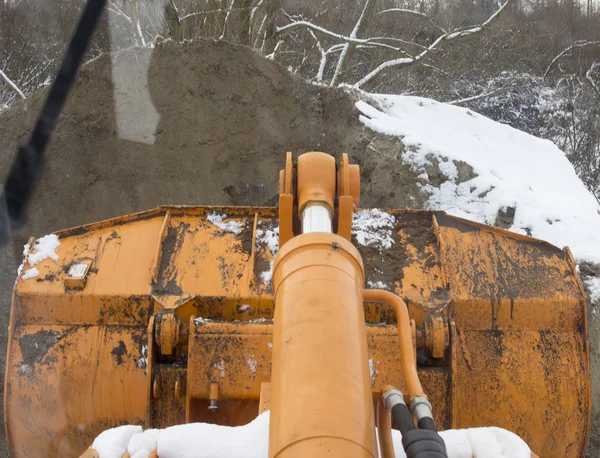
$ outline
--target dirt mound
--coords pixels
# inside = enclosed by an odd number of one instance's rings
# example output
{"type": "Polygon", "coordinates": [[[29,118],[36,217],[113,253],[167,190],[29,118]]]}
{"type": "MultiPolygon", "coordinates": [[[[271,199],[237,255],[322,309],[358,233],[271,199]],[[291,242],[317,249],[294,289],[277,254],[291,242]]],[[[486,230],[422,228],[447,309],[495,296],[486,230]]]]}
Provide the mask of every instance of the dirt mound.
{"type": "MultiPolygon", "coordinates": [[[[32,207],[28,227],[16,234],[17,244],[22,245],[29,234],[42,235],[50,231],[151,208],[159,204],[202,204],[267,205],[276,203],[278,171],[283,166],[286,150],[296,154],[317,149],[338,155],[348,151],[352,161],[361,165],[363,172],[363,205],[416,208],[421,202],[413,174],[397,160],[402,144],[370,131],[360,124],[353,96],[344,91],[308,84],[293,76],[280,66],[245,48],[221,42],[197,41],[185,44],[166,41],[152,49],[131,49],[112,55],[104,55],[87,64],[80,74],[50,147],[48,165],[32,207]]],[[[39,110],[44,94],[36,94],[29,101],[0,116],[0,137],[4,140],[0,168],[5,171],[19,142],[24,140],[39,110]]]]}

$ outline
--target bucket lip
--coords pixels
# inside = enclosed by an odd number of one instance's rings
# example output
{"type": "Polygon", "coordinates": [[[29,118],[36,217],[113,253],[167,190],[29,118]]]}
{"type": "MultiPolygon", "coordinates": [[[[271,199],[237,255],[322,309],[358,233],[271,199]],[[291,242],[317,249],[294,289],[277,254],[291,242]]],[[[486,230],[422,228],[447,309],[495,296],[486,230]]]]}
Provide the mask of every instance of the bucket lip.
{"type": "Polygon", "coordinates": [[[294,252],[311,245],[314,246],[325,245],[336,250],[341,250],[351,256],[359,267],[364,279],[364,264],[361,256],[358,250],[351,242],[339,235],[332,233],[327,233],[315,232],[298,235],[287,241],[274,258],[273,271],[273,277],[274,279],[278,266],[282,260],[294,252]]]}

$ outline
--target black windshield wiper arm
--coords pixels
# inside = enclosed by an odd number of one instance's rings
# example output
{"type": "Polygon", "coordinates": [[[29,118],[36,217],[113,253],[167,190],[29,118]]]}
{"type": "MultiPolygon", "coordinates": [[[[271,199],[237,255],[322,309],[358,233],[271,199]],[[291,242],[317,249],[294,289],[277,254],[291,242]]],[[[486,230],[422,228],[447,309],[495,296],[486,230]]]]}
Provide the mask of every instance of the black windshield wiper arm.
{"type": "Polygon", "coordinates": [[[69,44],[56,78],[52,84],[45,102],[29,141],[20,147],[14,160],[2,191],[0,191],[0,246],[10,243],[10,232],[12,228],[22,226],[27,220],[27,208],[35,189],[41,178],[46,157],[46,150],[47,146],[86,52],[102,15],[107,0],[88,0],[82,13],[74,34],[69,44]]]}

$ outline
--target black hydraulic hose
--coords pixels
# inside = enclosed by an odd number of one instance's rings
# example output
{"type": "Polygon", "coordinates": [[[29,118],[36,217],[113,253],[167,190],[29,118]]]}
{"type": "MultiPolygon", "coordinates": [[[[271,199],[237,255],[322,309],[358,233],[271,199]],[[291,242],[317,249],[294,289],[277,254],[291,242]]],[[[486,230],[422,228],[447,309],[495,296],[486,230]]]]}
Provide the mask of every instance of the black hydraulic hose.
{"type": "Polygon", "coordinates": [[[391,409],[392,418],[402,434],[402,442],[407,458],[447,458],[447,451],[444,441],[438,433],[437,433],[432,415],[431,406],[425,397],[416,397],[412,400],[411,405],[412,415],[405,403],[403,395],[400,391],[392,387],[388,387],[383,394],[383,398],[386,408],[391,409]],[[418,430],[415,426],[413,419],[413,413],[418,423],[418,430]]]}
{"type": "Polygon", "coordinates": [[[444,442],[437,432],[432,418],[428,417],[421,418],[418,423],[418,430],[414,425],[412,417],[406,404],[402,403],[398,403],[392,407],[392,417],[397,426],[402,434],[402,439],[403,447],[408,458],[447,458],[447,453],[444,442]]]}
{"type": "Polygon", "coordinates": [[[394,421],[401,432],[403,436],[408,432],[416,429],[411,415],[405,403],[399,403],[394,405],[391,412],[394,421]]]}
{"type": "Polygon", "coordinates": [[[27,207],[33,193],[41,177],[46,156],[46,148],[81,64],[83,58],[102,15],[107,0],[88,0],[86,4],[62,62],[56,78],[51,86],[46,100],[29,141],[20,147],[10,170],[3,190],[0,195],[0,245],[4,245],[10,242],[10,228],[22,225],[26,220],[27,207]]]}
{"type": "Polygon", "coordinates": [[[422,417],[418,422],[418,428],[424,430],[428,430],[432,431],[437,432],[437,430],[435,426],[433,418],[429,417],[422,417]]]}
{"type": "Polygon", "coordinates": [[[437,432],[421,429],[416,429],[402,434],[402,442],[407,458],[447,458],[447,453],[444,441],[437,432]]]}

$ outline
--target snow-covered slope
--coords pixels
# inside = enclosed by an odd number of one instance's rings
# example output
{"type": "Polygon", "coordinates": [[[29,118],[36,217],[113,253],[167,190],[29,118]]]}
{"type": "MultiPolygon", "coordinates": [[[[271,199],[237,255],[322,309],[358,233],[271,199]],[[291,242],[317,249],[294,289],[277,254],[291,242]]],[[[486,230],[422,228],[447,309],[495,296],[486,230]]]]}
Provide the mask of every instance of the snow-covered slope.
{"type": "Polygon", "coordinates": [[[357,101],[361,121],[370,128],[383,134],[401,136],[406,151],[403,157],[416,171],[428,196],[428,206],[432,209],[444,210],[453,215],[493,225],[500,211],[509,218],[508,229],[542,239],[558,246],[569,246],[577,260],[600,262],[600,205],[579,179],[563,152],[550,141],[540,139],[485,117],[467,109],[417,97],[390,95],[367,95],[367,101],[357,101]],[[432,164],[437,164],[435,170],[440,172],[444,179],[432,180],[427,171],[431,171],[432,164]],[[471,166],[475,176],[465,172],[463,162],[471,166]],[[463,167],[462,174],[457,166],[463,167]]]}

